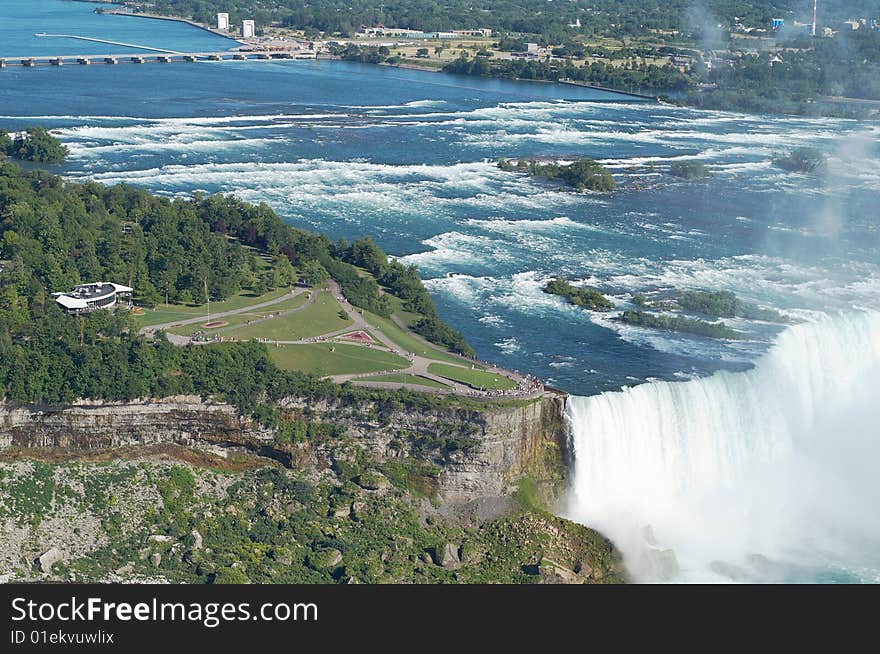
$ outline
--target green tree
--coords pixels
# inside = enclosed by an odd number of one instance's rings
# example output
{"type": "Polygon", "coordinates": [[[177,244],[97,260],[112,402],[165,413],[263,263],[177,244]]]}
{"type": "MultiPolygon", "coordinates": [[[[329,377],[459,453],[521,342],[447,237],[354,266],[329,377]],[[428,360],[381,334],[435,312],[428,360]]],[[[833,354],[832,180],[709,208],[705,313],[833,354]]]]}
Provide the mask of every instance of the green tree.
{"type": "Polygon", "coordinates": [[[316,261],[308,261],[301,268],[301,274],[303,282],[309,286],[315,287],[327,280],[329,276],[328,272],[320,262],[316,261]]]}

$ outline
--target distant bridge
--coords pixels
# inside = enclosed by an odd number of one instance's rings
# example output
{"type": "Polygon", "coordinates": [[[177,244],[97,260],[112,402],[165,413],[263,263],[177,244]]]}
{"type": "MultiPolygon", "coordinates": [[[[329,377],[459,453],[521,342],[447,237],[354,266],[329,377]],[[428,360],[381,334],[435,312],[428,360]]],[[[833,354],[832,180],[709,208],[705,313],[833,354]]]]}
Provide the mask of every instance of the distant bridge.
{"type": "Polygon", "coordinates": [[[112,41],[104,39],[83,36],[62,34],[56,34],[38,33],[34,35],[43,38],[59,38],[72,39],[100,43],[146,51],[173,54],[185,54],[176,51],[129,43],[112,41]]]}
{"type": "Polygon", "coordinates": [[[276,51],[235,51],[213,52],[180,53],[169,51],[160,51],[148,54],[138,53],[82,55],[0,56],[0,69],[13,66],[18,67],[31,68],[39,66],[50,66],[107,64],[112,65],[124,63],[142,64],[147,63],[161,63],[168,64],[178,62],[185,63],[226,61],[316,59],[318,54],[313,51],[291,50],[280,50],[276,51]]]}

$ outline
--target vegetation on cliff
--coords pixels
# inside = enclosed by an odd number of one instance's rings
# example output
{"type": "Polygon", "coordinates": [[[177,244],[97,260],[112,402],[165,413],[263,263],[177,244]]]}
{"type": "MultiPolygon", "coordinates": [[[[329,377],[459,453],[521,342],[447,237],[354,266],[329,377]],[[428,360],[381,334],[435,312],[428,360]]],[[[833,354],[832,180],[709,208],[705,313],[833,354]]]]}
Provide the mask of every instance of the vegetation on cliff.
{"type": "Polygon", "coordinates": [[[588,190],[593,191],[608,192],[615,189],[615,180],[608,170],[594,160],[587,158],[580,158],[569,164],[562,164],[550,162],[542,163],[535,160],[519,159],[516,163],[502,158],[497,164],[502,170],[511,171],[525,172],[534,177],[540,177],[553,180],[557,179],[580,192],[588,190]]]}
{"type": "Polygon", "coordinates": [[[574,286],[569,282],[561,277],[557,277],[546,284],[543,289],[545,293],[562,296],[566,298],[570,303],[576,306],[580,306],[593,311],[607,311],[614,308],[614,304],[599,291],[586,287],[580,287],[574,286]]]}

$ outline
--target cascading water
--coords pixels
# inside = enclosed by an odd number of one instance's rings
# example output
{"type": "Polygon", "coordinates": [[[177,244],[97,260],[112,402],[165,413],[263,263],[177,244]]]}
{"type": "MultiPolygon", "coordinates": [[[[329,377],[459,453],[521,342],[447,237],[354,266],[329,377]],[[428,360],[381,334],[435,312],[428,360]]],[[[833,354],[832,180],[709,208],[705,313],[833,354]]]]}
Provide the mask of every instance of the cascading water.
{"type": "Polygon", "coordinates": [[[627,567],[637,580],[880,581],[880,475],[876,469],[880,452],[880,425],[875,414],[880,406],[880,313],[871,311],[832,316],[788,328],[751,370],[680,382],[659,382],[595,396],[570,398],[569,411],[575,460],[574,479],[566,514],[607,534],[623,550],[627,567]]]}

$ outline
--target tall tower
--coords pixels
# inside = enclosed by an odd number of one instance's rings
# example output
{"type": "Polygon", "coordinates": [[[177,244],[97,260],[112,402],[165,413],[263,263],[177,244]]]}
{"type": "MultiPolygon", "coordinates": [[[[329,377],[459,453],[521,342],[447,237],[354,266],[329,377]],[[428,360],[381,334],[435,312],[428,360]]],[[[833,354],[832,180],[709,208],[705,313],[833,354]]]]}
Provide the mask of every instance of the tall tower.
{"type": "Polygon", "coordinates": [[[812,25],[811,34],[814,38],[816,35],[817,11],[817,0],[814,0],[813,5],[813,12],[812,25]]]}
{"type": "Polygon", "coordinates": [[[255,35],[255,20],[243,20],[242,23],[242,38],[253,38],[255,35]]]}
{"type": "Polygon", "coordinates": [[[217,13],[217,29],[223,31],[229,31],[229,13],[217,13]]]}

